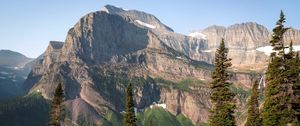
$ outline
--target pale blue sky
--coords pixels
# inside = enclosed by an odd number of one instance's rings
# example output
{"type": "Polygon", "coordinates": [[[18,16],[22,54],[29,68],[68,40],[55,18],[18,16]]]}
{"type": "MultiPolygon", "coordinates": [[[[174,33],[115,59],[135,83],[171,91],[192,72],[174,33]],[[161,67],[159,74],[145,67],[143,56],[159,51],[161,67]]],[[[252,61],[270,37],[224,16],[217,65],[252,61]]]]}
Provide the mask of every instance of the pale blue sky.
{"type": "Polygon", "coordinates": [[[0,49],[8,49],[20,52],[29,57],[36,57],[42,53],[46,48],[50,40],[55,40],[64,41],[67,32],[79,19],[81,17],[90,12],[100,10],[100,8],[107,4],[118,6],[127,9],[132,9],[141,10],[153,14],[164,23],[172,28],[177,32],[187,34],[192,30],[204,28],[211,25],[221,25],[226,26],[237,23],[246,22],[256,22],[266,26],[269,30],[274,26],[279,16],[279,13],[281,9],[285,12],[287,20],[286,25],[300,29],[300,0],[146,0],[63,0],[1,0],[0,5],[0,49]]]}

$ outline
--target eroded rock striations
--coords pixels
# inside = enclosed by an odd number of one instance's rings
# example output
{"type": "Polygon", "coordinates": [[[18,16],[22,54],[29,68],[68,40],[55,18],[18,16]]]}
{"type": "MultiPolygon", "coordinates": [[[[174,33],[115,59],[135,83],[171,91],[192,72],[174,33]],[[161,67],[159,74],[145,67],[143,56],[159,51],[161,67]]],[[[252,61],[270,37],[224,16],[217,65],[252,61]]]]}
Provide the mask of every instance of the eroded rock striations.
{"type": "MultiPolygon", "coordinates": [[[[206,52],[207,57],[203,58],[192,58],[195,60],[205,61],[209,63],[213,63],[213,59],[215,50],[218,46],[222,38],[224,38],[226,42],[226,46],[230,49],[228,56],[232,59],[233,67],[243,66],[248,67],[248,71],[251,67],[254,69],[258,67],[255,64],[267,63],[268,59],[268,55],[264,55],[266,50],[258,50],[258,48],[269,46],[269,42],[271,38],[271,32],[265,27],[256,23],[251,22],[247,23],[244,23],[232,25],[227,27],[219,26],[211,26],[203,30],[189,34],[196,39],[198,37],[192,36],[196,33],[204,35],[206,41],[204,50],[201,52],[206,52]]],[[[295,46],[300,46],[299,30],[294,29],[291,28],[285,33],[284,38],[285,44],[287,47],[292,40],[295,46]]]]}
{"type": "MultiPolygon", "coordinates": [[[[206,35],[206,38],[197,38],[174,33],[172,29],[160,22],[155,16],[136,10],[125,10],[109,5],[107,5],[99,11],[90,13],[81,18],[69,31],[64,43],[58,42],[51,42],[43,55],[43,58],[36,63],[26,81],[24,87],[29,93],[40,92],[46,99],[51,99],[58,82],[62,82],[66,98],[66,104],[68,113],[64,122],[66,125],[77,124],[84,122],[96,124],[107,124],[112,125],[111,119],[107,117],[109,113],[114,113],[118,115],[124,110],[124,92],[126,85],[130,80],[133,83],[134,87],[136,105],[139,111],[149,107],[153,102],[166,104],[166,110],[175,115],[182,114],[191,119],[194,124],[202,123],[207,121],[210,104],[208,98],[209,92],[207,83],[210,81],[210,76],[212,65],[208,64],[212,62],[214,49],[218,46],[219,41],[222,37],[234,42],[228,43],[229,49],[235,52],[229,55],[236,57],[240,56],[248,59],[236,59],[233,63],[240,64],[251,62],[254,63],[261,59],[265,59],[265,56],[255,56],[263,53],[256,52],[255,47],[267,45],[261,41],[268,40],[269,34],[265,28],[254,23],[237,25],[227,28],[216,26],[209,27],[202,33],[206,35]],[[258,30],[250,31],[254,28],[258,30]]],[[[252,75],[240,73],[233,73],[232,80],[236,85],[246,89],[250,87],[252,75]],[[238,82],[241,78],[243,81],[238,82]]]]}

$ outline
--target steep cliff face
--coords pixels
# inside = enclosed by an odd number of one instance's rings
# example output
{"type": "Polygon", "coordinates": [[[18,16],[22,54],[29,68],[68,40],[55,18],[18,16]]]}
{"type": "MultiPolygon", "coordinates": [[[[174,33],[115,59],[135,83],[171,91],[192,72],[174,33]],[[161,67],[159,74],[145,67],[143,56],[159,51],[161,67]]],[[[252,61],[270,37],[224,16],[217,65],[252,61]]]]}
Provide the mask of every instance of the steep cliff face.
{"type": "Polygon", "coordinates": [[[206,36],[207,44],[206,52],[209,52],[208,57],[210,57],[210,60],[202,59],[197,59],[200,60],[204,60],[211,63],[213,62],[214,53],[216,49],[219,45],[221,41],[222,38],[224,38],[226,45],[229,49],[230,50],[228,56],[233,59],[231,63],[235,66],[236,65],[253,64],[261,62],[265,62],[265,61],[267,57],[263,53],[256,51],[256,48],[260,47],[265,46],[268,44],[269,33],[267,29],[263,26],[255,23],[241,23],[243,24],[238,24],[232,25],[226,28],[221,26],[212,26],[207,28],[202,31],[202,33],[206,36]]]}
{"type": "MultiPolygon", "coordinates": [[[[238,68],[242,68],[248,70],[255,70],[264,69],[264,67],[257,67],[256,63],[261,65],[259,66],[263,66],[268,60],[268,56],[266,52],[267,50],[263,47],[270,46],[269,42],[271,38],[271,32],[267,31],[269,30],[263,26],[252,22],[248,22],[250,23],[245,23],[232,25],[226,28],[221,26],[211,26],[201,31],[189,34],[192,35],[196,33],[204,35],[206,41],[204,45],[206,45],[202,52],[208,52],[202,55],[205,55],[197,58],[191,57],[196,60],[205,61],[209,63],[213,63],[214,56],[214,52],[218,46],[222,38],[224,38],[226,45],[229,49],[229,57],[233,59],[232,61],[233,67],[238,68]]],[[[295,46],[299,46],[299,30],[294,29],[290,29],[285,33],[284,38],[285,43],[287,47],[292,40],[295,46]]]]}
{"type": "MultiPolygon", "coordinates": [[[[125,10],[107,5],[100,11],[87,14],[69,30],[65,43],[54,42],[50,42],[42,60],[35,65],[28,77],[26,81],[25,86],[29,93],[40,92],[46,99],[52,99],[54,90],[58,83],[62,83],[65,92],[67,109],[69,113],[65,121],[66,125],[73,123],[78,123],[84,120],[94,124],[108,124],[112,123],[108,117],[108,113],[113,112],[118,114],[124,110],[124,92],[126,85],[130,80],[134,87],[136,105],[138,109],[144,109],[150,106],[154,102],[166,104],[166,109],[174,115],[183,114],[190,118],[194,124],[207,121],[209,104],[208,97],[209,91],[206,84],[210,81],[210,74],[213,66],[198,60],[205,58],[209,59],[206,51],[200,51],[208,48],[207,40],[190,37],[175,33],[169,28],[152,15],[134,10],[125,10]],[[187,79],[191,79],[194,81],[183,81],[187,79]]],[[[245,85],[250,85],[250,79],[240,83],[235,80],[242,74],[237,74],[232,76],[232,81],[238,85],[247,88],[245,85]]],[[[241,75],[249,76],[246,73],[241,75]]]]}
{"type": "Polygon", "coordinates": [[[31,72],[29,73],[28,77],[24,83],[23,87],[22,88],[26,91],[24,92],[28,92],[32,87],[36,83],[42,78],[42,76],[49,72],[51,68],[50,67],[51,64],[57,63],[58,57],[60,53],[63,44],[64,44],[63,42],[51,41],[48,46],[46,50],[43,54],[33,61],[26,66],[31,68],[31,72]]]}
{"type": "Polygon", "coordinates": [[[263,55],[261,55],[261,52],[256,51],[256,48],[267,45],[268,43],[269,33],[267,29],[264,26],[253,23],[247,23],[245,24],[239,24],[230,26],[226,29],[225,36],[225,40],[228,44],[228,46],[230,50],[229,57],[233,58],[232,63],[235,64],[253,64],[266,61],[267,56],[263,55]]]}
{"type": "Polygon", "coordinates": [[[292,41],[294,45],[296,45],[300,46],[300,30],[295,29],[291,28],[292,29],[287,30],[284,36],[285,44],[285,45],[289,45],[291,41],[292,41]]]}

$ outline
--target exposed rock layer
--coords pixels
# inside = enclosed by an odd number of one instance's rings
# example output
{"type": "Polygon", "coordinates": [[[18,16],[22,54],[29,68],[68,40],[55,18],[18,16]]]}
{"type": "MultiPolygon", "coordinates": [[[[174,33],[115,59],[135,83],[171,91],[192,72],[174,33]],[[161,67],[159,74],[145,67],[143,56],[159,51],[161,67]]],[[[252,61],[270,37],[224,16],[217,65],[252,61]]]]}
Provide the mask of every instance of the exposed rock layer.
{"type": "MultiPolygon", "coordinates": [[[[101,11],[90,13],[83,17],[69,31],[65,43],[51,42],[43,56],[43,59],[38,62],[32,70],[27,79],[25,87],[30,93],[35,92],[41,92],[44,97],[48,99],[52,99],[54,90],[58,83],[63,83],[66,99],[66,105],[71,113],[66,124],[76,122],[81,118],[89,118],[89,121],[96,124],[105,124],[108,120],[106,117],[107,113],[111,111],[118,113],[124,111],[124,92],[126,85],[130,80],[134,84],[134,88],[136,105],[138,109],[143,109],[150,106],[154,102],[165,103],[168,111],[175,115],[182,113],[191,119],[195,124],[207,121],[210,104],[208,100],[209,91],[206,84],[210,81],[210,74],[213,66],[202,61],[213,62],[212,51],[206,51],[215,49],[222,37],[233,42],[227,44],[229,48],[239,54],[230,53],[230,56],[238,57],[242,56],[248,60],[237,59],[232,62],[236,64],[253,63],[266,58],[258,52],[251,51],[257,47],[266,43],[256,44],[268,39],[268,36],[257,36],[261,34],[268,35],[266,29],[259,25],[255,24],[243,24],[226,28],[214,26],[204,30],[207,35],[207,40],[194,38],[176,33],[153,16],[144,12],[133,10],[128,11],[108,5],[104,7],[101,11]],[[181,81],[192,79],[198,80],[196,84],[189,81],[180,83],[181,81]],[[244,32],[251,29],[258,29],[254,31],[244,32]],[[240,54],[242,51],[247,53],[240,54]],[[80,116],[78,113],[84,113],[80,116]]],[[[234,73],[231,80],[235,85],[246,89],[250,87],[252,76],[251,74],[234,73]]]]}

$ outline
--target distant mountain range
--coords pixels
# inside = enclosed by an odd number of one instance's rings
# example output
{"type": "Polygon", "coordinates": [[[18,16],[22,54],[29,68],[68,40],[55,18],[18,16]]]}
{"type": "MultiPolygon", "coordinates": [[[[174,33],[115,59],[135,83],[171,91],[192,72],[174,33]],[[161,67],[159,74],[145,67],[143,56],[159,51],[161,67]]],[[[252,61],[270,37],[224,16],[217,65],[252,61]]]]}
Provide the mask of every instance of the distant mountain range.
{"type": "MultiPolygon", "coordinates": [[[[242,124],[245,118],[244,112],[246,107],[245,102],[249,94],[248,90],[251,86],[253,78],[259,78],[263,73],[265,64],[268,60],[267,49],[271,34],[264,26],[254,23],[235,24],[226,28],[221,26],[211,26],[203,30],[191,33],[189,36],[176,33],[153,15],[137,10],[126,10],[110,5],[106,5],[99,11],[90,13],[82,17],[68,32],[65,42],[51,41],[46,50],[39,58],[33,60],[16,54],[0,54],[0,64],[5,64],[5,74],[13,83],[0,81],[0,85],[18,85],[14,88],[0,87],[0,89],[8,92],[16,92],[15,89],[22,93],[12,95],[39,94],[45,99],[51,99],[58,83],[62,82],[66,100],[65,104],[67,113],[63,124],[68,125],[80,124],[99,125],[120,125],[122,121],[121,117],[124,110],[124,90],[129,81],[134,85],[134,89],[136,105],[139,115],[139,123],[145,125],[153,118],[159,118],[163,116],[159,122],[165,125],[206,125],[211,104],[208,99],[210,92],[208,86],[213,68],[214,53],[222,38],[225,38],[226,45],[229,49],[229,57],[233,58],[233,67],[230,71],[231,75],[230,80],[235,84],[231,89],[237,94],[238,115],[238,125],[242,124]],[[16,76],[24,78],[17,83],[9,76],[16,76]],[[11,71],[20,69],[21,75],[11,71]],[[151,105],[156,107],[150,109],[151,105]]],[[[297,50],[300,45],[300,30],[291,29],[284,35],[287,45],[292,39],[297,50]]],[[[4,76],[0,70],[0,77],[4,76]]]]}
{"type": "Polygon", "coordinates": [[[8,50],[0,50],[0,99],[6,99],[22,95],[25,92],[22,92],[22,85],[26,79],[28,74],[29,73],[31,69],[27,67],[26,68],[26,64],[30,63],[33,59],[27,57],[17,52],[15,52],[8,50]]]}

